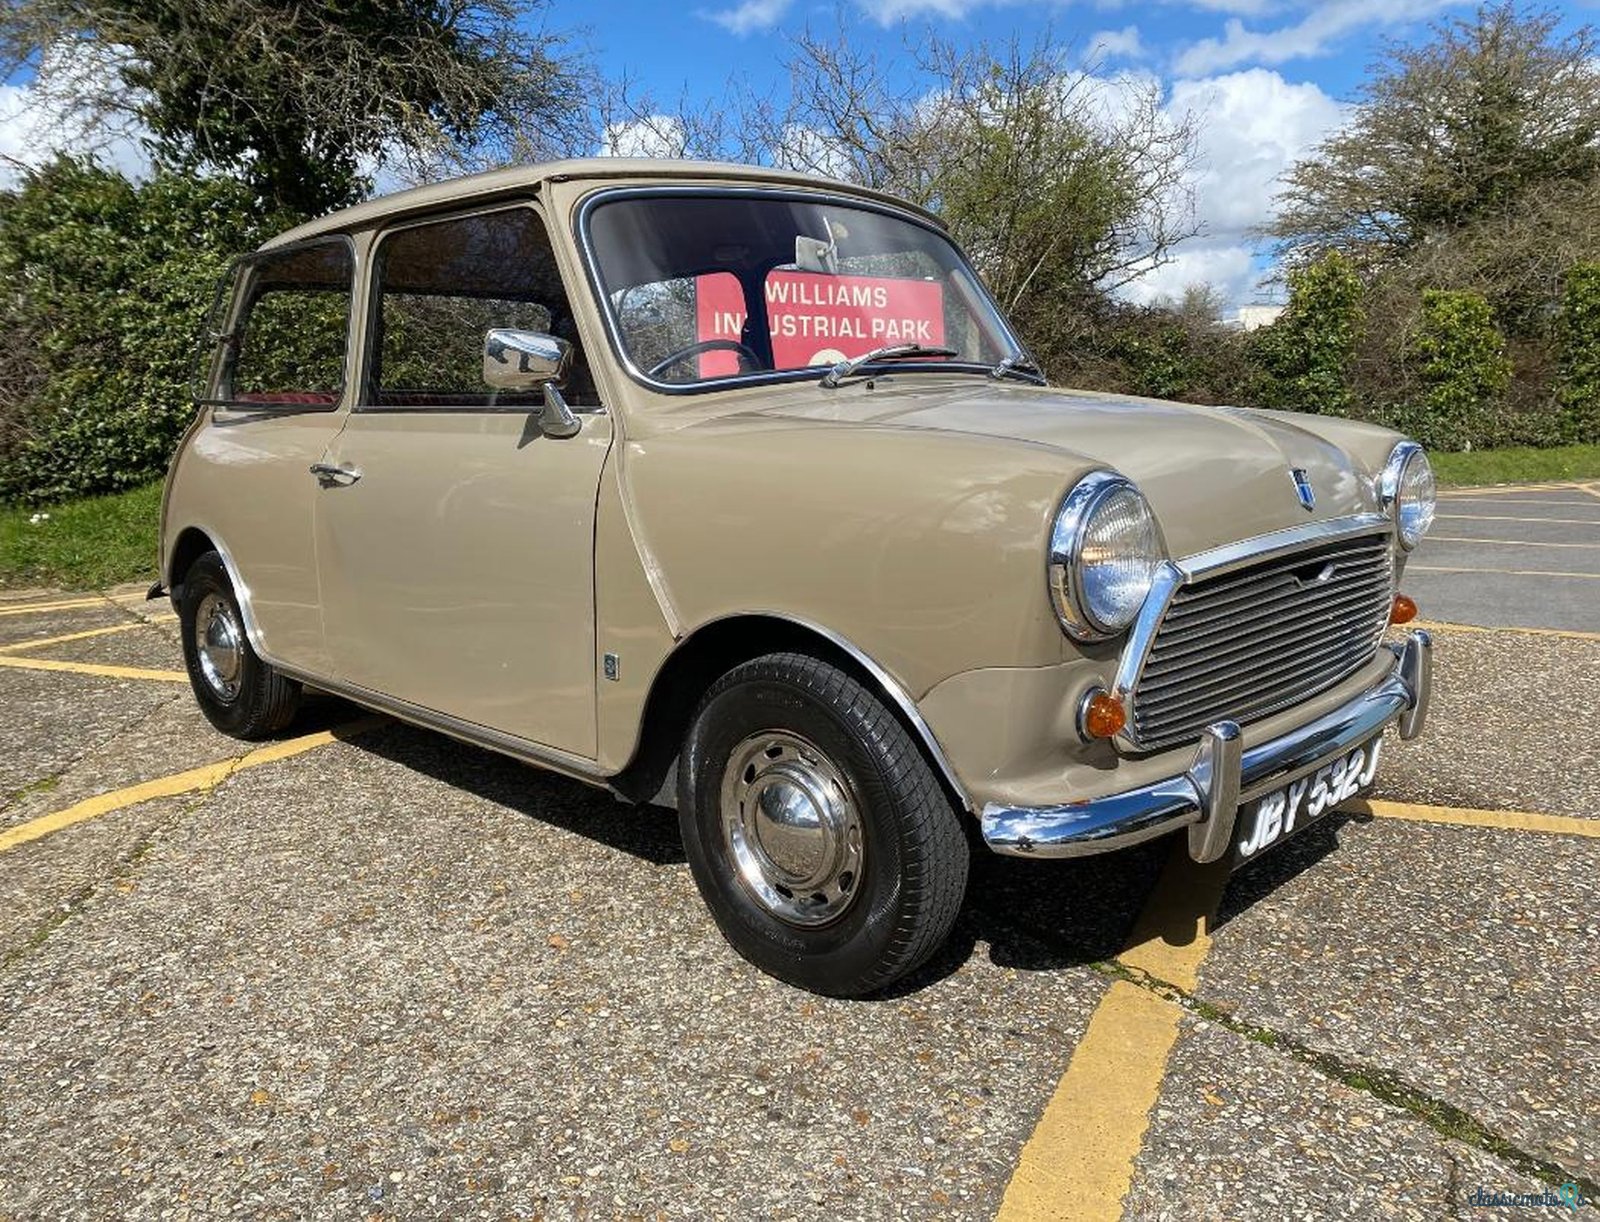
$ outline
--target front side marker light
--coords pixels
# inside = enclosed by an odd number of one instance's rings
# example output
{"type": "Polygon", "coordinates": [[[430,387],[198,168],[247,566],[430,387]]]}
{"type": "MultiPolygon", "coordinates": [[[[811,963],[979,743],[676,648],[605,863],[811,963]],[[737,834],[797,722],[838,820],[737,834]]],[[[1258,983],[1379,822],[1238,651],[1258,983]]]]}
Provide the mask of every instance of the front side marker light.
{"type": "Polygon", "coordinates": [[[1403,594],[1396,594],[1393,601],[1389,621],[1391,625],[1399,625],[1407,623],[1415,619],[1418,613],[1418,607],[1414,600],[1403,594]]]}
{"type": "Polygon", "coordinates": [[[1080,706],[1079,721],[1082,735],[1086,740],[1115,738],[1126,726],[1126,714],[1123,705],[1102,688],[1093,688],[1086,694],[1080,706]]]}

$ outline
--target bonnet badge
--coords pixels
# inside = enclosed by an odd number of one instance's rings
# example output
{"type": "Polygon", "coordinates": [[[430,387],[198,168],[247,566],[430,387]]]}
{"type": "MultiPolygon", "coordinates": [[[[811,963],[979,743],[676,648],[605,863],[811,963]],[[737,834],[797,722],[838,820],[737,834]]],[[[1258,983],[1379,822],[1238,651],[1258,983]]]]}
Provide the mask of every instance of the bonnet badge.
{"type": "Polygon", "coordinates": [[[1291,474],[1300,503],[1308,512],[1315,508],[1315,493],[1312,487],[1305,469],[1296,467],[1291,469],[1291,474]]]}

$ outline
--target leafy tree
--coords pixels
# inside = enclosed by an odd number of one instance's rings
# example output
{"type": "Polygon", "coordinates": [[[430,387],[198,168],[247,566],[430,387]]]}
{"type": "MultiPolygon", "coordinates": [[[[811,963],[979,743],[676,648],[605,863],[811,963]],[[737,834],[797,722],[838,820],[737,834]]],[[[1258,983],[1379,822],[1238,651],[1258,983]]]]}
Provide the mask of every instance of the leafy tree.
{"type": "Polygon", "coordinates": [[[1567,441],[1593,443],[1600,440],[1600,263],[1588,262],[1570,268],[1563,298],[1560,326],[1561,346],[1559,393],[1562,431],[1567,441]]]}
{"type": "Polygon", "coordinates": [[[1591,26],[1561,36],[1561,14],[1506,3],[1480,9],[1474,18],[1435,26],[1432,40],[1421,46],[1391,46],[1361,89],[1354,119],[1287,174],[1277,216],[1269,228],[1292,259],[1336,247],[1367,269],[1391,262],[1442,236],[1512,213],[1532,194],[1593,182],[1600,172],[1600,45],[1591,26]]]}
{"type": "Polygon", "coordinates": [[[1430,289],[1423,294],[1420,328],[1412,341],[1410,355],[1423,388],[1421,414],[1413,429],[1426,444],[1453,450],[1469,448],[1480,438],[1492,435],[1492,413],[1511,383],[1512,370],[1503,336],[1496,327],[1490,307],[1480,294],[1430,289]]]}
{"type": "Polygon", "coordinates": [[[552,40],[529,36],[517,23],[541,0],[336,0],[313,4],[289,0],[9,0],[0,14],[0,66],[8,75],[25,63],[36,65],[36,94],[82,127],[92,128],[110,116],[128,117],[147,131],[161,161],[176,167],[213,167],[246,181],[268,205],[309,216],[352,201],[367,192],[374,165],[397,156],[425,162],[474,148],[502,161],[526,151],[536,133],[559,135],[584,98],[582,71],[552,40]]]}
{"type": "Polygon", "coordinates": [[[140,186],[85,162],[62,158],[31,175],[17,191],[0,192],[0,332],[19,339],[27,360],[0,368],[0,500],[42,501],[131,487],[159,476],[193,411],[190,390],[201,326],[221,275],[235,252],[252,248],[285,222],[254,209],[249,191],[228,179],[160,174],[140,186]]]}
{"type": "Polygon", "coordinates": [[[610,137],[627,130],[630,141],[607,140],[615,148],[641,145],[678,155],[708,156],[777,164],[880,188],[938,211],[1042,359],[1060,365],[1098,298],[1169,261],[1177,244],[1197,231],[1187,173],[1195,155],[1196,119],[1167,113],[1160,85],[1141,78],[1100,76],[1073,65],[1048,37],[1028,46],[1016,41],[965,48],[929,35],[900,49],[894,74],[876,41],[841,32],[831,39],[806,32],[790,43],[788,94],[777,98],[736,91],[721,106],[687,102],[663,112],[648,98],[613,97],[604,126],[610,137]]]}
{"type": "Polygon", "coordinates": [[[1277,321],[1260,332],[1255,345],[1273,376],[1272,406],[1314,413],[1348,414],[1351,404],[1350,364],[1360,338],[1363,321],[1362,286],[1349,259],[1334,250],[1318,260],[1290,272],[1288,306],[1277,321]]]}

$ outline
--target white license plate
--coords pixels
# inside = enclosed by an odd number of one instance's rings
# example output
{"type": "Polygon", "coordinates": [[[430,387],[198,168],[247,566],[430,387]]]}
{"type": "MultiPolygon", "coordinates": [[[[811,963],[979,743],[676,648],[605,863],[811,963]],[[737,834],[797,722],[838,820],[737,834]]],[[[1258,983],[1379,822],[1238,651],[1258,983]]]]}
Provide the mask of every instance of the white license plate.
{"type": "Polygon", "coordinates": [[[1250,860],[1340,804],[1367,790],[1372,784],[1378,767],[1382,740],[1379,736],[1313,771],[1241,808],[1235,835],[1235,861],[1238,865],[1250,860]]]}

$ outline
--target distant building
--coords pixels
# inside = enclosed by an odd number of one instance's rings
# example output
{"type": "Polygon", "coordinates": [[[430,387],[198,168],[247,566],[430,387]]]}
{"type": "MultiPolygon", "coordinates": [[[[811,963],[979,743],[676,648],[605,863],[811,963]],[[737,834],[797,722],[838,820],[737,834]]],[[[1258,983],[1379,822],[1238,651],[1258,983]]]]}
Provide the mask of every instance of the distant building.
{"type": "Polygon", "coordinates": [[[1283,304],[1266,304],[1241,306],[1234,321],[1239,328],[1245,331],[1251,331],[1271,324],[1277,320],[1286,308],[1283,304]]]}

